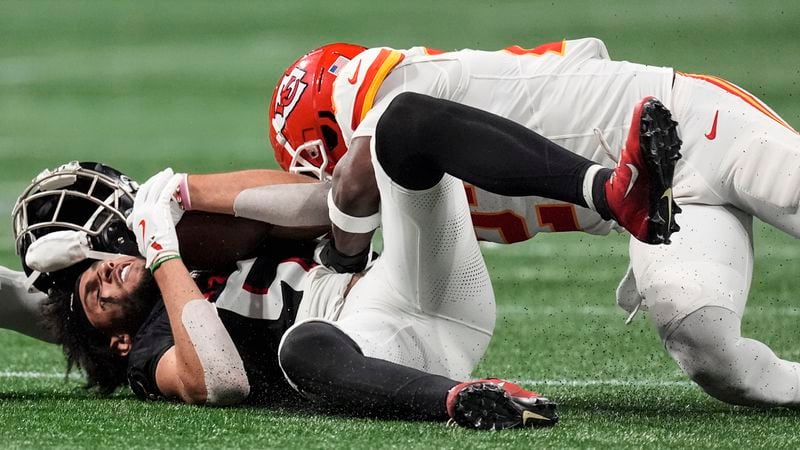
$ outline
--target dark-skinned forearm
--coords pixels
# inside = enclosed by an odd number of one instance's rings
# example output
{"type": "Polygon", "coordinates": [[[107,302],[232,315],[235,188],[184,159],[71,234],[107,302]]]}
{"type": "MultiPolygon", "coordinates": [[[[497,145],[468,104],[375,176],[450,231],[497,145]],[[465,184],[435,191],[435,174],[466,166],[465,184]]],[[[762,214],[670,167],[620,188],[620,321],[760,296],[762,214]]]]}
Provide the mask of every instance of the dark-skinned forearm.
{"type": "MultiPolygon", "coordinates": [[[[366,217],[378,212],[380,202],[379,191],[376,182],[369,149],[369,137],[361,137],[354,139],[348,152],[339,162],[334,172],[332,188],[332,194],[335,205],[344,213],[356,217],[366,217]]],[[[364,233],[349,233],[333,224],[332,231],[337,250],[346,255],[356,255],[369,246],[374,232],[364,233]]]]}

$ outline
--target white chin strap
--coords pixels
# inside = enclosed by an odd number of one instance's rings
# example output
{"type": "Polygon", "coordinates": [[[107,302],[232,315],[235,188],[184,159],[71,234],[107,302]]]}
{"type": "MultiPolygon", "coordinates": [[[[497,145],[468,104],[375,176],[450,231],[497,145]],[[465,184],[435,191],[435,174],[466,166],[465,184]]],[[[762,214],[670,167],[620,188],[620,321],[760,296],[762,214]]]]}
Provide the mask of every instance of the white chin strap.
{"type": "Polygon", "coordinates": [[[41,273],[53,272],[64,269],[87,259],[106,260],[117,258],[120,254],[95,251],[90,248],[88,235],[84,231],[64,230],[50,233],[38,239],[29,246],[25,259],[26,265],[33,269],[33,273],[26,280],[25,287],[29,290],[41,273]]]}

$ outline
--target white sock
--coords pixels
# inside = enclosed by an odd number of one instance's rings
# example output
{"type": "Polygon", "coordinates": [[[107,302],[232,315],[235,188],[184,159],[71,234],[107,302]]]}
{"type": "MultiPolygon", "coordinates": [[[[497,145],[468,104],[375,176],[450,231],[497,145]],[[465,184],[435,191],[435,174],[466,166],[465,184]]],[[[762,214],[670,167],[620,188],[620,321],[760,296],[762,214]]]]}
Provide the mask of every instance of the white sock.
{"type": "Polygon", "coordinates": [[[593,188],[594,180],[597,174],[600,170],[604,168],[602,165],[596,164],[588,168],[583,181],[583,196],[588,208],[592,210],[597,211],[593,199],[593,188]]]}

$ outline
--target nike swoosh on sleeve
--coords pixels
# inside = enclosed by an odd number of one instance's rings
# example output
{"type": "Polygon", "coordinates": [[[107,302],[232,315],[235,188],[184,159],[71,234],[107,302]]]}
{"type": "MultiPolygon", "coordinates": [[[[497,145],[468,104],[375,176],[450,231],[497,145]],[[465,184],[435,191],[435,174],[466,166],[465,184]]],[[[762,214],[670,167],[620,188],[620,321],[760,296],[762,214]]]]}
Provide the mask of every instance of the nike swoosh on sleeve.
{"type": "Polygon", "coordinates": [[[717,110],[714,117],[711,130],[710,129],[709,133],[705,134],[705,137],[709,140],[714,140],[716,137],[718,118],[719,111],[717,110]]]}
{"type": "Polygon", "coordinates": [[[348,80],[349,83],[354,85],[357,82],[361,64],[362,60],[359,60],[357,64],[356,68],[353,74],[348,80]]]}

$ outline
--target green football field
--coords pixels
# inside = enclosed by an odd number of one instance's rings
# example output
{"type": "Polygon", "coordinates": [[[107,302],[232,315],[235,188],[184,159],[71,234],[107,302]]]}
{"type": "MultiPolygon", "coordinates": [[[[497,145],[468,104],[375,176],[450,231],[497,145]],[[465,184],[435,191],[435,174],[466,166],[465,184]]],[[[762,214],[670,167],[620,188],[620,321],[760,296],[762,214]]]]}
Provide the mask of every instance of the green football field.
{"type": "MultiPolygon", "coordinates": [[[[266,102],[282,69],[308,49],[337,40],[373,46],[498,49],[515,43],[527,47],[564,38],[595,36],[605,40],[612,57],[722,76],[760,96],[794,126],[800,126],[800,3],[787,1],[733,2],[708,1],[638,2],[431,1],[369,2],[356,0],[259,2],[182,1],[0,1],[0,217],[0,264],[18,269],[10,226],[10,212],[17,195],[38,171],[73,159],[103,161],[141,180],[168,165],[180,171],[204,172],[275,166],[266,137],[266,102]]],[[[218,409],[136,401],[126,389],[107,399],[83,391],[78,377],[64,378],[61,350],[9,331],[0,331],[0,446],[5,448],[80,447],[115,448],[215,447],[238,448],[580,448],[800,447],[800,415],[794,411],[735,408],[712,399],[688,381],[667,355],[643,314],[626,327],[623,312],[614,306],[614,290],[627,264],[627,236],[594,237],[578,234],[540,236],[525,245],[484,248],[497,293],[498,319],[494,341],[474,376],[503,376],[559,400],[563,421],[554,428],[490,433],[448,428],[442,424],[387,421],[319,415],[302,407],[218,409]]],[[[759,223],[756,227],[756,271],[743,333],[767,342],[782,358],[800,360],[798,343],[800,243],[759,223]]]]}

